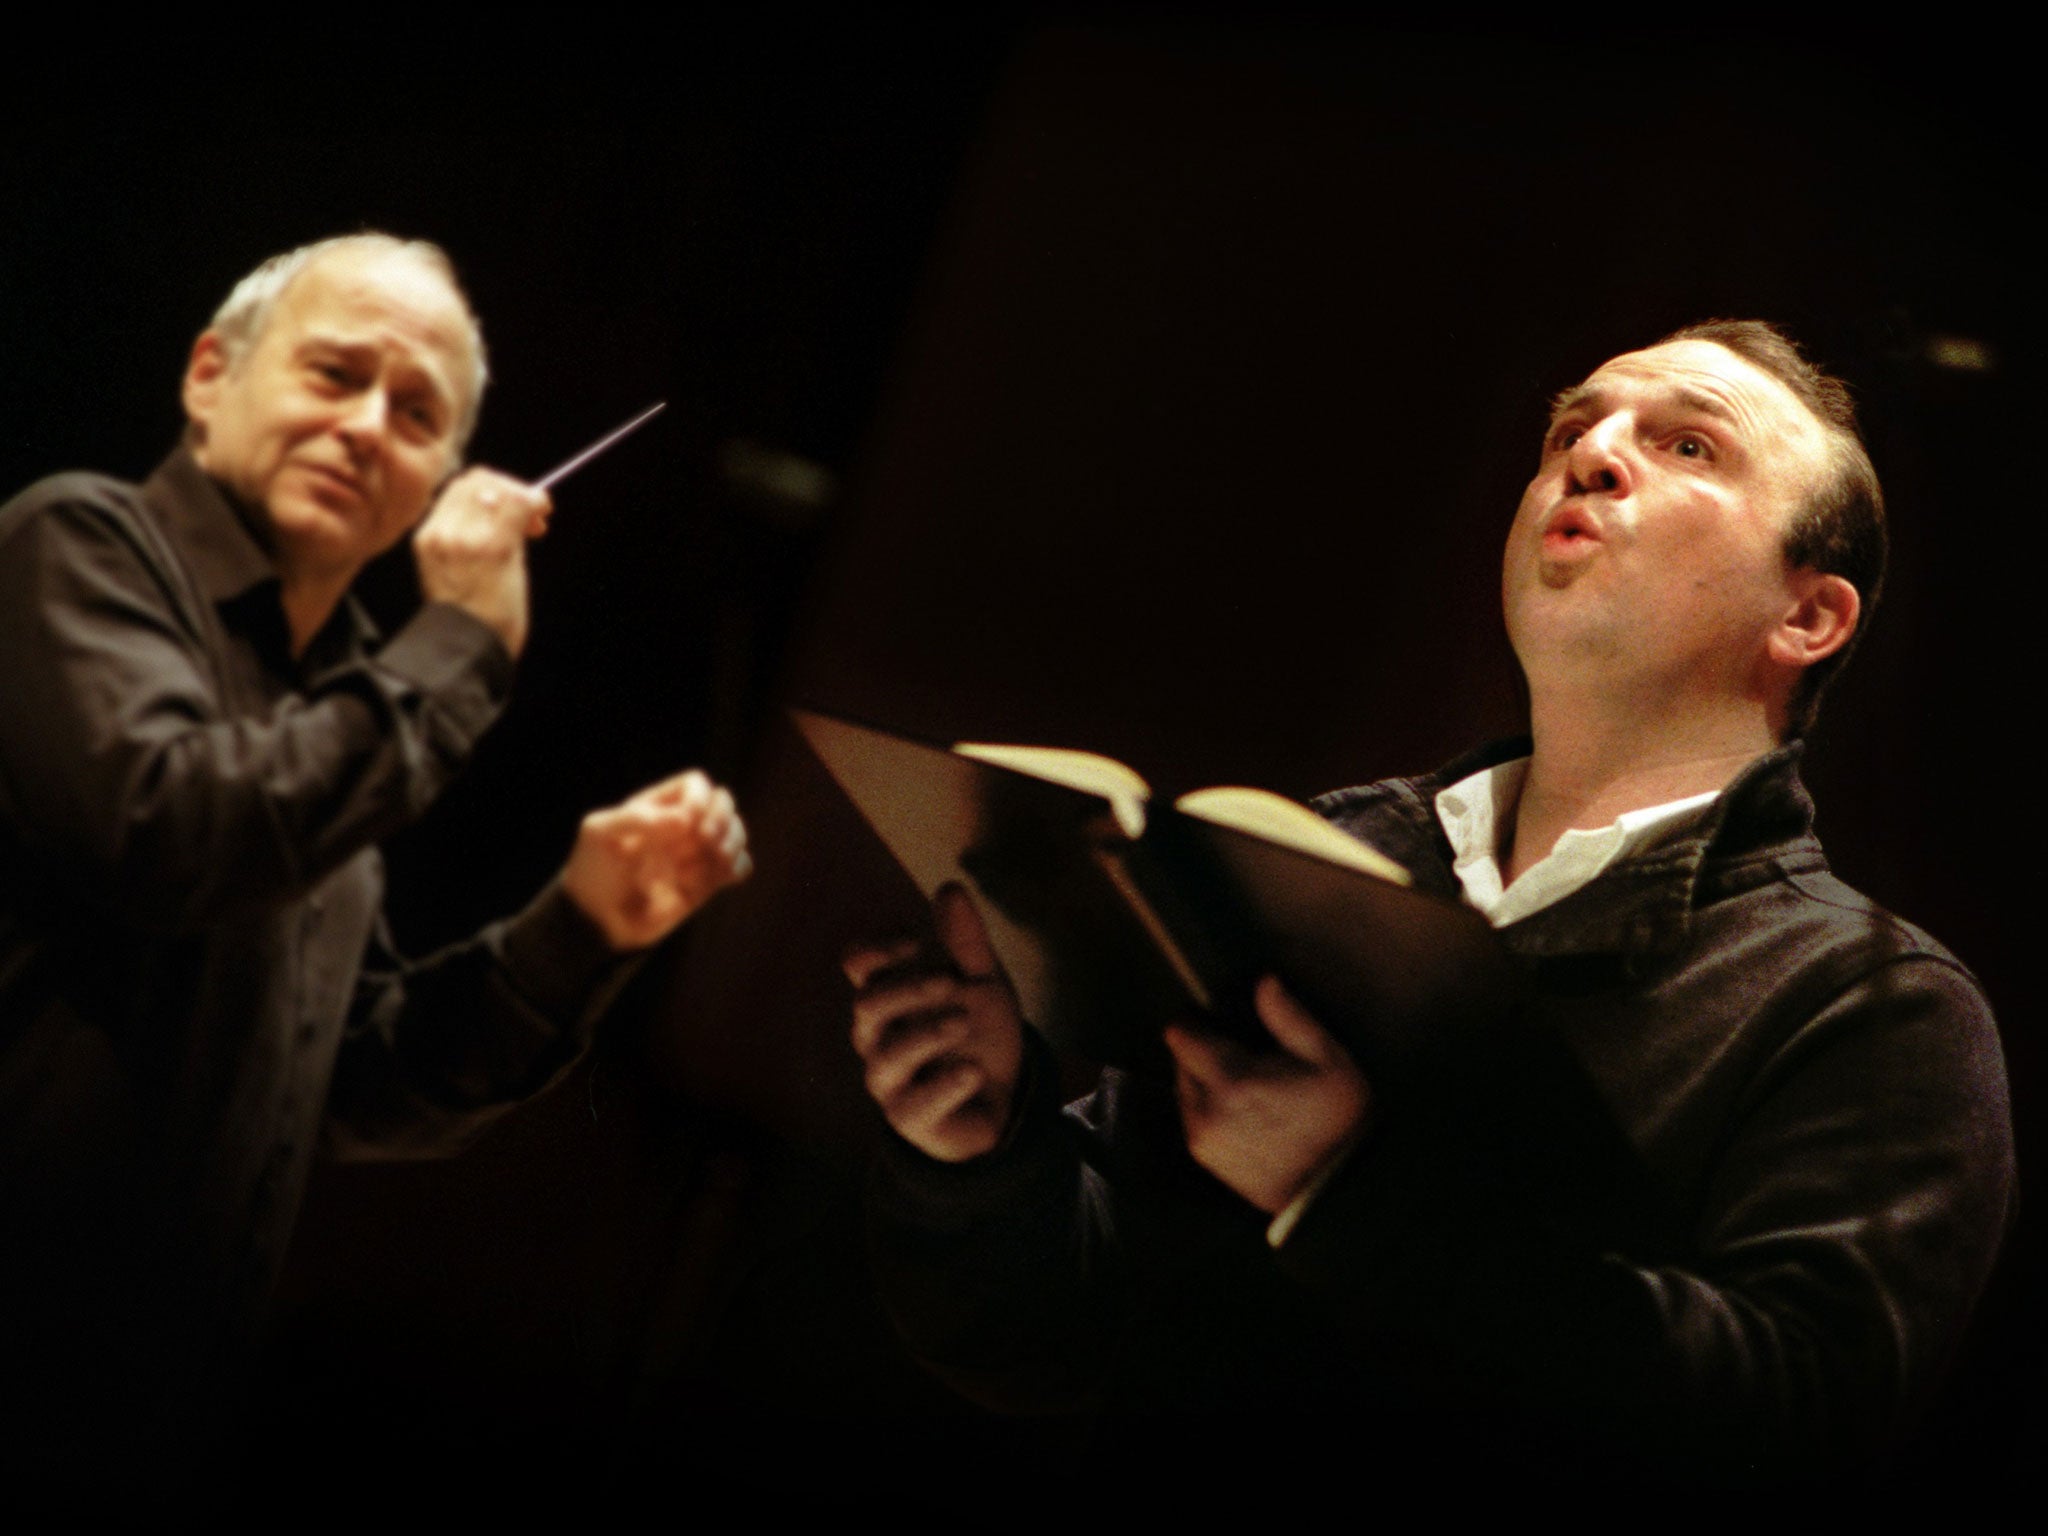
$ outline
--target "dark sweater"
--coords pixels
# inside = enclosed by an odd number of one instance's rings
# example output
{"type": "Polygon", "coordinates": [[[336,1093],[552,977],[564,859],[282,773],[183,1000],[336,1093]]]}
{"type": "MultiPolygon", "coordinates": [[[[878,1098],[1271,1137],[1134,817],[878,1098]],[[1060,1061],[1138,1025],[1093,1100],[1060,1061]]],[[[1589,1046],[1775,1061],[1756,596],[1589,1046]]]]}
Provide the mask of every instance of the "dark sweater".
{"type": "MultiPolygon", "coordinates": [[[[1305,1418],[1334,1423],[1387,1474],[1433,1477],[1447,1466],[1742,1482],[1808,1478],[1856,1465],[1895,1441],[1937,1380],[1990,1273],[2013,1199],[2013,1153],[2004,1066],[1990,1010],[1968,971],[1928,936],[1865,900],[1828,873],[1791,747],[1752,763],[1700,823],[1499,933],[1530,989],[1512,1015],[1455,1031],[1376,1081],[1376,1126],[1277,1252],[1264,1243],[1265,1219],[1192,1164],[1182,1144],[1170,1083],[1111,1071],[1093,1096],[1059,1113],[1042,1057],[1012,1140],[988,1159],[949,1168],[896,1145],[875,1180],[871,1227],[881,1284],[904,1338],[937,1370],[983,1401],[1007,1409],[1089,1406],[1110,1426],[1163,1412],[1285,1442],[1305,1418]]],[[[1508,743],[1419,778],[1327,795],[1317,809],[1408,867],[1422,888],[1455,899],[1450,850],[1432,809],[1436,791],[1527,746],[1508,743]]]]}

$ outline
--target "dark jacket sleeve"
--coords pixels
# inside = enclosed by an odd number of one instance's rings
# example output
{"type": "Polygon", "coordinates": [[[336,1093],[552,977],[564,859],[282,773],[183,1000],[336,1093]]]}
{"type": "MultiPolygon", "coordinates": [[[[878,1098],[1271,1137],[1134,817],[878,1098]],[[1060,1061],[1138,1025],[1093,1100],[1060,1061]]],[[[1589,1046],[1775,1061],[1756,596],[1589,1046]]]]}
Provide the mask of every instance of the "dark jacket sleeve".
{"type": "Polygon", "coordinates": [[[1833,995],[1782,1043],[1730,1115],[1698,1205],[1680,1229],[1663,1228],[1650,1204],[1672,1192],[1635,1190],[1615,1201],[1560,1187],[1540,1145],[1525,1148],[1520,1173],[1502,1145],[1466,1151],[1445,1146],[1444,1127],[1473,1125],[1469,1115],[1396,1117],[1321,1193],[1277,1257],[1292,1277],[1339,1307],[1360,1340],[1404,1334],[1402,1355],[1475,1385],[1560,1455],[1602,1455],[1675,1474],[1767,1479],[1851,1463],[1880,1449],[1904,1428],[1938,1378],[1996,1256],[2013,1190],[2012,1146],[2002,1059],[1983,995],[1954,963],[1922,955],[1882,964],[1833,995]]]}
{"type": "Polygon", "coordinates": [[[420,814],[466,757],[510,690],[511,661],[490,631],[456,609],[430,604],[376,656],[344,666],[257,715],[229,708],[207,633],[216,616],[203,610],[142,511],[79,493],[7,520],[0,533],[0,715],[36,726],[0,732],[0,810],[23,844],[21,855],[127,926],[175,931],[199,928],[230,907],[294,895],[420,814]]]}
{"type": "Polygon", "coordinates": [[[881,1299],[910,1351],[963,1395],[1001,1411],[1031,1413],[1085,1407],[1099,1398],[1122,1296],[1109,1187],[1095,1165],[1097,1127],[1089,1122],[1095,1101],[1061,1111],[1052,1056],[1035,1036],[1028,1036],[1027,1075],[1015,1121],[1003,1145],[987,1155],[959,1164],[941,1163],[891,1135],[870,1173],[867,1201],[870,1250],[881,1299]]]}
{"type": "Polygon", "coordinates": [[[363,968],[327,1103],[322,1142],[327,1154],[346,1160],[432,1157],[458,1152],[511,1107],[555,1082],[582,1053],[597,1019],[638,968],[640,957],[618,955],[557,884],[550,884],[524,911],[420,962],[400,958],[381,916],[363,968]]]}

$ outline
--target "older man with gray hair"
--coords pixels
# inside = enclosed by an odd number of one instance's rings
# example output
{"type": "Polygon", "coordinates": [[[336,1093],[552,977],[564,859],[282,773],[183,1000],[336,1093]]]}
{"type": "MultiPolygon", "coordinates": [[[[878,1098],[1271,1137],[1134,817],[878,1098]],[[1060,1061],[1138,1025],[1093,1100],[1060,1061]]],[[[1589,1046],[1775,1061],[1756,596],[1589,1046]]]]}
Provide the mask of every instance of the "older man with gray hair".
{"type": "Polygon", "coordinates": [[[693,770],[585,818],[561,874],[523,913],[421,963],[397,956],[382,916],[381,841],[425,812],[502,708],[529,626],[525,543],[546,531],[548,493],[492,469],[460,467],[487,375],[482,335],[446,255],[435,246],[368,233],[320,242],[267,261],[238,285],[192,348],[183,381],[186,439],[143,485],[77,472],[39,482],[0,510],[0,1383],[18,1431],[5,1455],[35,1489],[103,1502],[179,1474],[257,1321],[280,1265],[315,1150],[407,1156],[453,1150],[571,1064],[634,953],[658,942],[750,864],[730,795],[693,770]],[[348,594],[364,565],[411,534],[425,604],[385,640],[348,594]]]}

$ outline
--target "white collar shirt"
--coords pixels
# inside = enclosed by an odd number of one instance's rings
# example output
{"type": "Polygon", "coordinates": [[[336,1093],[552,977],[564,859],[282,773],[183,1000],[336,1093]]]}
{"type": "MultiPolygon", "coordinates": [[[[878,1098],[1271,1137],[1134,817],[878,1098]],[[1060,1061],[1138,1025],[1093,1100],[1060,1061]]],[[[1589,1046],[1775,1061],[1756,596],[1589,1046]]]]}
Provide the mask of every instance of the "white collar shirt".
{"type": "Polygon", "coordinates": [[[1434,808],[1453,850],[1453,867],[1466,901],[1499,929],[1547,907],[1589,883],[1616,862],[1676,836],[1703,817],[1720,792],[1713,791],[1626,812],[1604,828],[1567,830],[1548,854],[1505,887],[1499,859],[1505,830],[1511,825],[1530,759],[1522,758],[1484,769],[1437,793],[1434,808]]]}

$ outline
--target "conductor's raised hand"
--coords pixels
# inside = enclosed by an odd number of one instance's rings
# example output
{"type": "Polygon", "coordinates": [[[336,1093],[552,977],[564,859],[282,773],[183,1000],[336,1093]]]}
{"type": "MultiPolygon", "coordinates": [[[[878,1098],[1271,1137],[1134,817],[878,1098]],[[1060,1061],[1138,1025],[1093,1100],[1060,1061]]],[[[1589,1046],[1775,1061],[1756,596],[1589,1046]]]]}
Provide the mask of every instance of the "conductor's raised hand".
{"type": "Polygon", "coordinates": [[[726,886],[744,879],[752,869],[745,828],[729,792],[693,769],[649,787],[617,805],[585,816],[561,879],[563,889],[601,931],[609,945],[620,952],[644,948],[664,938],[726,886]]]}
{"type": "Polygon", "coordinates": [[[1024,1059],[1024,1027],[1012,987],[1001,970],[973,899],[959,885],[947,885],[934,898],[933,913],[941,954],[917,940],[856,948],[847,954],[843,967],[856,990],[851,1042],[864,1063],[866,1088],[896,1133],[935,1160],[959,1163],[993,1150],[1002,1140],[1014,1110],[1024,1059]]]}
{"type": "Polygon", "coordinates": [[[522,650],[530,627],[525,542],[545,533],[553,502],[546,491],[494,470],[475,466],[454,477],[442,491],[414,536],[414,553],[424,597],[463,608],[495,631],[515,658],[522,650]]]}
{"type": "Polygon", "coordinates": [[[1286,1207],[1328,1163],[1340,1156],[1366,1132],[1371,1105],[1369,1084],[1346,1050],[1270,975],[1260,982],[1254,996],[1255,1008],[1280,1049],[1258,1052],[1221,1037],[1180,1026],[1169,1027],[1164,1037],[1175,1061],[1177,1094],[1189,1149],[1195,1160],[1254,1206],[1273,1215],[1286,1207]]]}

